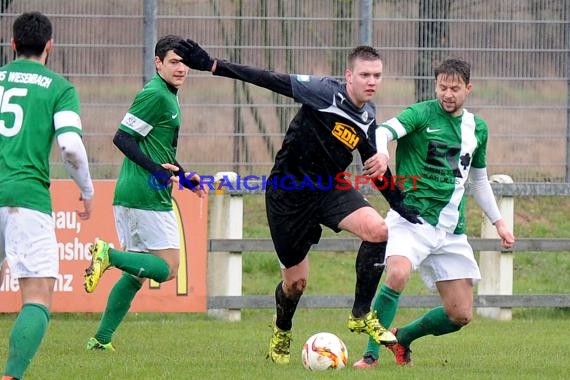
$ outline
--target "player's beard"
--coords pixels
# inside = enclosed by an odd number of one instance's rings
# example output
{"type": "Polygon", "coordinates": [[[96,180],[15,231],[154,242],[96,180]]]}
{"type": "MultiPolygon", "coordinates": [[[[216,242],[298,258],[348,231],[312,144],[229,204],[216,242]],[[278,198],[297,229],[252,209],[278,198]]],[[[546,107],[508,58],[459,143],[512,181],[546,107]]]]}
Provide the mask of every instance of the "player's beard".
{"type": "Polygon", "coordinates": [[[446,112],[450,114],[455,114],[462,106],[463,105],[458,105],[457,101],[453,103],[453,105],[452,109],[450,109],[444,105],[451,106],[451,104],[450,103],[446,103],[441,99],[439,99],[439,103],[441,108],[446,112]]]}

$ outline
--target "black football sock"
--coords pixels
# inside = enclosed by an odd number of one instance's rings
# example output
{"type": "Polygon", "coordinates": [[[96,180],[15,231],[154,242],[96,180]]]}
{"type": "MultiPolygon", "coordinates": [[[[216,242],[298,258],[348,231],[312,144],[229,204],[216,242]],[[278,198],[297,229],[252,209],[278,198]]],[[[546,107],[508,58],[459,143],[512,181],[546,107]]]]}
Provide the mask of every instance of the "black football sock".
{"type": "Polygon", "coordinates": [[[291,330],[292,326],[292,320],[301,296],[301,293],[294,299],[288,298],[283,290],[283,282],[281,281],[277,286],[275,291],[276,307],[276,326],[280,329],[286,331],[291,330]]]}
{"type": "Polygon", "coordinates": [[[363,316],[370,311],[370,307],[380,281],[384,268],[384,261],[386,250],[386,242],[375,243],[363,241],[358,252],[355,265],[356,271],[356,276],[355,297],[351,315],[358,318],[363,316]]]}

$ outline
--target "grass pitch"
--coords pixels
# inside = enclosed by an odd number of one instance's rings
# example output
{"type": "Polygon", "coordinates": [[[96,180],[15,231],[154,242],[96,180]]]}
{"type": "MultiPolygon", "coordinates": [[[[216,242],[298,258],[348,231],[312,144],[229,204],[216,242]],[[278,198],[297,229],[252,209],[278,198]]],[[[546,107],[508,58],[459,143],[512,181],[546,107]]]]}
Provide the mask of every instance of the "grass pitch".
{"type": "MultiPolygon", "coordinates": [[[[501,322],[476,316],[473,322],[459,332],[441,337],[423,337],[412,344],[414,366],[401,368],[395,364],[391,353],[382,348],[379,367],[369,370],[356,370],[351,367],[363,352],[367,340],[365,336],[350,333],[345,326],[349,310],[300,308],[295,316],[291,363],[287,366],[277,366],[265,359],[271,332],[269,325],[273,314],[273,309],[243,310],[241,322],[228,322],[214,319],[202,314],[129,314],[112,340],[118,351],[114,353],[85,351],[86,340],[95,333],[100,314],[54,314],[44,342],[26,374],[26,379],[56,380],[65,379],[181,379],[235,380],[242,379],[391,379],[517,379],[568,379],[570,372],[570,309],[513,309],[513,321],[501,322]],[[349,367],[339,371],[311,372],[304,369],[301,362],[301,348],[306,338],[319,331],[333,332],[342,338],[349,350],[349,367]]],[[[530,252],[515,254],[514,294],[531,294],[566,293],[570,291],[570,255],[566,253],[536,254],[530,252]]],[[[566,237],[569,226],[567,216],[570,211],[570,201],[566,198],[554,197],[540,200],[525,198],[517,199],[515,229],[517,237],[566,237]]],[[[307,295],[324,294],[351,295],[354,287],[354,252],[336,254],[313,252],[310,257],[312,267],[307,295]]],[[[243,294],[272,294],[279,279],[279,269],[274,255],[270,253],[246,253],[243,257],[243,294]]],[[[246,226],[244,230],[247,237],[268,236],[261,201],[259,197],[245,202],[246,226]]],[[[7,352],[9,333],[15,318],[14,314],[0,315],[0,356],[3,366],[7,352]]],[[[394,325],[399,326],[419,317],[425,309],[399,309],[394,325]]],[[[414,274],[405,294],[427,294],[418,276],[414,274]]],[[[480,221],[480,212],[470,211],[470,236],[477,236],[476,228],[480,221]]]]}
{"type": "MultiPolygon", "coordinates": [[[[401,368],[396,365],[390,352],[382,348],[380,366],[370,370],[357,370],[350,367],[339,371],[311,372],[304,369],[301,362],[301,349],[305,339],[317,331],[328,331],[339,335],[348,347],[350,365],[360,357],[366,341],[365,336],[350,333],[345,326],[348,310],[299,309],[295,319],[291,364],[285,367],[277,366],[265,359],[270,332],[271,310],[249,310],[242,312],[242,322],[224,322],[196,314],[129,314],[115,337],[116,353],[85,351],[85,343],[97,327],[98,315],[54,315],[45,341],[26,375],[26,379],[182,379],[303,379],[307,378],[366,379],[392,378],[415,379],[567,379],[570,372],[570,341],[567,334],[570,329],[570,314],[563,311],[541,316],[518,318],[510,322],[499,322],[478,317],[468,326],[459,332],[442,337],[423,337],[412,344],[414,366],[401,368]]],[[[4,332],[0,338],[0,357],[5,357],[9,330],[14,320],[13,315],[0,316],[0,329],[4,332]]],[[[404,323],[421,314],[421,309],[401,309],[395,324],[404,323]]]]}

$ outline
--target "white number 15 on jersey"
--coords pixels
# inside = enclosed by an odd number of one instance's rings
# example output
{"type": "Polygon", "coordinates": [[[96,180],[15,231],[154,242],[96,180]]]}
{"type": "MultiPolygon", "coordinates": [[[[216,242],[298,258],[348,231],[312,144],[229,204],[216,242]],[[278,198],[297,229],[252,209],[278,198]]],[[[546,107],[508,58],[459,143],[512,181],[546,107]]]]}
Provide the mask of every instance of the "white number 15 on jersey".
{"type": "Polygon", "coordinates": [[[5,91],[4,87],[0,85],[0,116],[3,116],[0,120],[0,135],[11,137],[17,135],[22,126],[24,113],[22,107],[18,104],[9,102],[12,97],[23,97],[27,95],[28,90],[25,88],[12,88],[5,91]],[[12,126],[6,126],[4,119],[4,114],[9,113],[14,114],[14,122],[12,126]]]}

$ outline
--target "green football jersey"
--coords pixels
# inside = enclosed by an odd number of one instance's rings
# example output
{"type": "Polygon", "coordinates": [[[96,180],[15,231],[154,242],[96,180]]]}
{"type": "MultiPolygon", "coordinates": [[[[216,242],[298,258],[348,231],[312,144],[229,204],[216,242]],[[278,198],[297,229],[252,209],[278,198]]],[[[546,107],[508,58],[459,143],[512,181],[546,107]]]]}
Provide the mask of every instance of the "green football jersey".
{"type": "Polygon", "coordinates": [[[465,232],[464,208],[465,204],[465,187],[470,168],[486,168],[486,150],[488,131],[486,123],[480,118],[465,110],[461,116],[455,117],[444,111],[436,99],[412,105],[393,118],[382,124],[380,128],[388,128],[394,139],[398,139],[396,154],[396,174],[405,177],[406,204],[417,208],[423,218],[432,225],[437,226],[449,232],[459,234],[465,232]],[[412,176],[416,176],[416,180],[412,181],[412,176]]]}
{"type": "MultiPolygon", "coordinates": [[[[136,138],[142,151],[158,164],[175,163],[176,148],[180,123],[180,107],[176,93],[168,87],[165,81],[157,73],[136,96],[131,106],[122,121],[119,129],[128,133],[136,138]]],[[[113,204],[131,208],[160,211],[167,211],[172,210],[172,186],[165,188],[159,186],[150,178],[152,174],[126,157],[125,156],[120,172],[115,191],[113,204]]]]}
{"type": "Polygon", "coordinates": [[[76,90],[70,82],[38,62],[26,59],[18,59],[0,68],[0,207],[7,206],[28,208],[51,214],[52,208],[49,190],[50,182],[49,159],[54,137],[62,133],[72,131],[81,134],[82,127],[79,115],[79,98],[76,90]]]}

